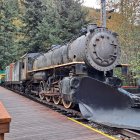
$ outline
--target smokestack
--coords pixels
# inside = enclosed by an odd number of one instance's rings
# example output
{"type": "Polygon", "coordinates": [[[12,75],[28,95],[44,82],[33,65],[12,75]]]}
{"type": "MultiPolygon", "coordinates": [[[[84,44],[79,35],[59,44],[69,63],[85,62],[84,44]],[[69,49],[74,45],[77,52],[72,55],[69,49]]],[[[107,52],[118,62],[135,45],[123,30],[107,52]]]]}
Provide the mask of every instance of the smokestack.
{"type": "Polygon", "coordinates": [[[101,0],[101,25],[102,27],[106,27],[106,0],[101,0]]]}

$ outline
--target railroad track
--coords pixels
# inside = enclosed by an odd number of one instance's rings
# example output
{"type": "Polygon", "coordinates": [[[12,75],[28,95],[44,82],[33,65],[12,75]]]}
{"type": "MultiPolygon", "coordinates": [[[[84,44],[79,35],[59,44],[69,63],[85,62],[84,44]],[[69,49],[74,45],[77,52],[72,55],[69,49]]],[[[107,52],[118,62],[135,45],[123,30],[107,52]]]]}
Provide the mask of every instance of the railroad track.
{"type": "Polygon", "coordinates": [[[121,134],[124,134],[122,135],[126,136],[131,140],[140,140],[140,132],[136,132],[132,130],[124,129],[120,129],[122,130],[119,130],[121,134]]]}
{"type": "MultiPolygon", "coordinates": [[[[64,115],[77,121],[90,127],[92,127],[96,129],[101,131],[102,132],[110,135],[119,140],[140,140],[140,132],[137,132],[132,130],[124,129],[114,128],[107,126],[103,125],[93,122],[87,120],[82,117],[81,113],[77,110],[71,109],[67,109],[65,108],[61,105],[55,105],[54,103],[45,101],[46,100],[41,100],[39,97],[35,96],[32,94],[28,94],[20,93],[19,91],[11,90],[13,91],[18,94],[28,98],[43,105],[44,105],[49,108],[64,115]]],[[[12,89],[8,89],[10,90],[12,89]]]]}

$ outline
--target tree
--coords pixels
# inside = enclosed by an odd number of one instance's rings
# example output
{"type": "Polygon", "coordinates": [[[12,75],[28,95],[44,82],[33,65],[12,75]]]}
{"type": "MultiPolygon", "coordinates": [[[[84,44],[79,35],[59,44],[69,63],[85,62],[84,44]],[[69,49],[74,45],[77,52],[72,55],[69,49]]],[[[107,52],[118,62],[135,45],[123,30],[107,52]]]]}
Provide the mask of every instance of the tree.
{"type": "Polygon", "coordinates": [[[27,52],[38,52],[43,50],[42,40],[40,35],[40,30],[38,29],[40,24],[41,24],[44,17],[45,16],[46,6],[42,4],[43,3],[39,0],[33,1],[35,0],[25,0],[24,7],[25,5],[25,12],[23,16],[23,19],[22,19],[25,26],[24,27],[23,25],[22,32],[24,35],[24,37],[22,41],[21,42],[22,46],[25,47],[27,52]]]}
{"type": "Polygon", "coordinates": [[[44,51],[53,44],[60,44],[64,42],[68,41],[74,36],[78,34],[82,26],[86,24],[87,23],[85,19],[86,18],[86,14],[82,9],[81,3],[80,0],[68,0],[70,1],[64,0],[55,0],[42,2],[41,0],[34,1],[32,0],[26,0],[24,4],[25,6],[25,13],[23,17],[23,19],[25,26],[22,30],[23,30],[23,34],[25,34],[24,39],[22,42],[23,46],[27,47],[27,51],[30,52],[35,52],[44,51]]]}
{"type": "Polygon", "coordinates": [[[1,41],[0,46],[0,64],[1,64],[3,68],[14,60],[16,59],[17,55],[17,50],[16,43],[14,39],[15,38],[16,28],[13,24],[13,20],[17,14],[18,13],[17,3],[12,1],[6,1],[8,0],[3,1],[1,0],[0,3],[0,43],[1,41]],[[16,8],[17,10],[15,10],[16,8]]]}
{"type": "Polygon", "coordinates": [[[139,42],[140,38],[140,24],[139,11],[140,5],[139,0],[120,0],[119,2],[116,0],[116,2],[108,3],[109,7],[110,8],[114,8],[118,11],[114,13],[113,12],[111,20],[108,20],[108,28],[109,28],[115,31],[119,34],[120,39],[120,43],[122,50],[122,62],[125,63],[129,63],[131,66],[131,71],[135,73],[134,76],[135,74],[134,78],[140,78],[140,73],[139,75],[140,67],[140,46],[139,42]]]}
{"type": "Polygon", "coordinates": [[[72,37],[78,34],[82,26],[87,23],[85,19],[86,18],[86,14],[82,9],[80,0],[68,0],[70,1],[62,0],[35,0],[37,1],[31,0],[0,0],[0,43],[1,41],[0,48],[0,64],[2,64],[3,68],[10,63],[20,58],[19,57],[25,53],[32,52],[42,52],[46,51],[48,47],[49,47],[53,44],[57,44],[69,41],[72,37]]]}
{"type": "Polygon", "coordinates": [[[58,44],[63,42],[67,42],[68,41],[76,35],[77,35],[82,27],[88,23],[86,20],[87,12],[83,10],[82,6],[81,5],[81,0],[53,0],[54,4],[53,3],[52,7],[54,10],[54,15],[51,15],[54,17],[53,26],[54,26],[50,31],[49,38],[52,43],[58,44]]]}

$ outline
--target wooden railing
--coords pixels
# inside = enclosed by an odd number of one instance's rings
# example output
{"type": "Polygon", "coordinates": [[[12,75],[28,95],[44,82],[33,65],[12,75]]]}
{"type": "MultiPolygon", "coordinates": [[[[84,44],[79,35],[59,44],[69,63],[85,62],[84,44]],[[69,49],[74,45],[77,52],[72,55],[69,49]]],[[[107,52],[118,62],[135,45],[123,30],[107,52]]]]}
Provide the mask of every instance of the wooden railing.
{"type": "Polygon", "coordinates": [[[10,115],[8,113],[1,102],[0,103],[0,140],[4,140],[4,134],[9,132],[10,125],[11,119],[10,115]]]}

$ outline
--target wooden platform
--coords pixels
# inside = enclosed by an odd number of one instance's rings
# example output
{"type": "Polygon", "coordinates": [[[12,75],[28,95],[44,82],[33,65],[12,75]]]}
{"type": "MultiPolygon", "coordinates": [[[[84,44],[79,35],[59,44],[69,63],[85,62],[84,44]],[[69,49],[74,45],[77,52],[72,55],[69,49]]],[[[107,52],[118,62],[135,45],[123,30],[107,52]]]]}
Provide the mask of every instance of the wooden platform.
{"type": "Polygon", "coordinates": [[[76,123],[72,121],[65,116],[53,111],[46,107],[28,99],[15,93],[0,87],[0,100],[4,105],[10,114],[12,118],[12,120],[10,128],[10,133],[9,133],[5,135],[6,140],[107,140],[112,139],[100,134],[76,123]]]}

